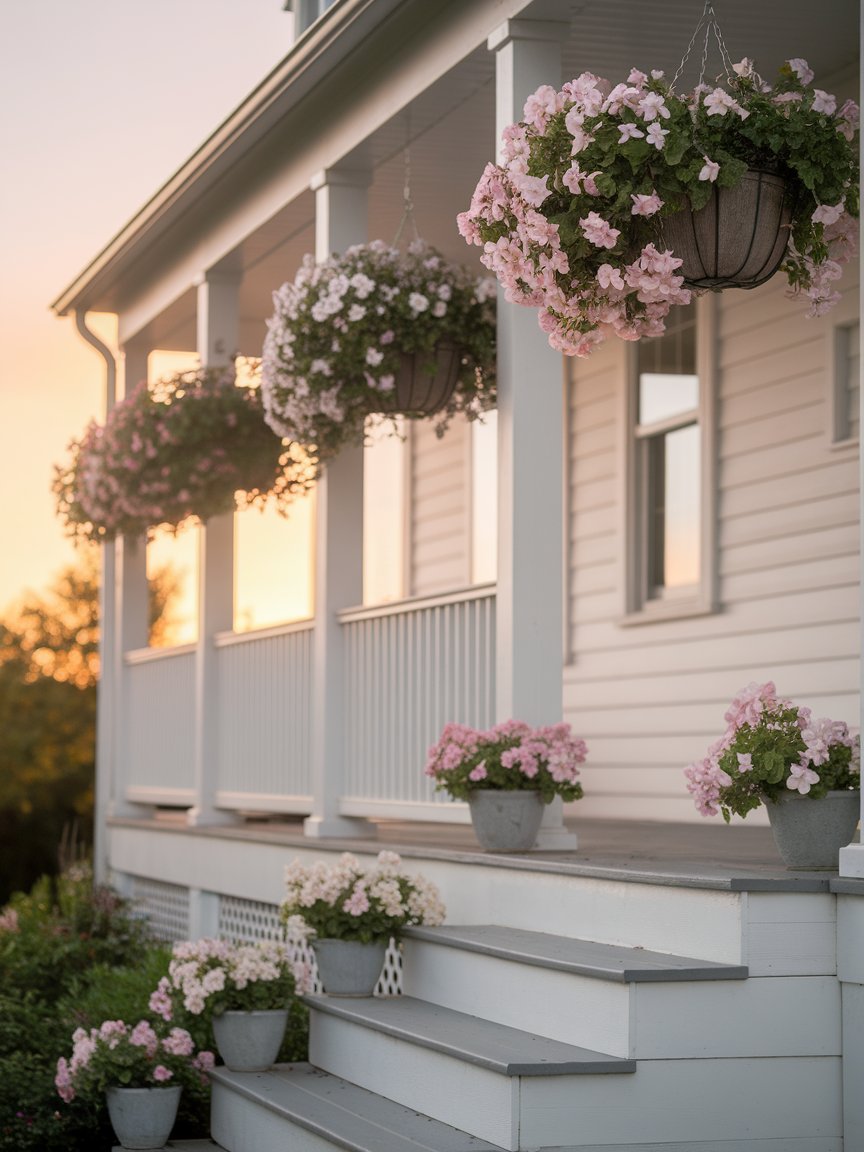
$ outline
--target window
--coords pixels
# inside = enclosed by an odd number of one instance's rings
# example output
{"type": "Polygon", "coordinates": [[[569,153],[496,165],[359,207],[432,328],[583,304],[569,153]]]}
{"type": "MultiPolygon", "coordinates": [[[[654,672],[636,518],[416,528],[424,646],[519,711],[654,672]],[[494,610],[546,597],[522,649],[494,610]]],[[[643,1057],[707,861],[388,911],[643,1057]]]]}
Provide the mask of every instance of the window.
{"type": "Polygon", "coordinates": [[[857,441],[859,436],[860,374],[860,322],[854,322],[836,327],[834,334],[834,400],[833,441],[838,444],[857,441]]]}
{"type": "Polygon", "coordinates": [[[632,350],[627,413],[629,436],[628,463],[628,533],[627,614],[635,620],[709,610],[712,602],[711,558],[713,461],[709,396],[711,371],[710,299],[671,310],[664,337],[639,341],[632,350]]]}

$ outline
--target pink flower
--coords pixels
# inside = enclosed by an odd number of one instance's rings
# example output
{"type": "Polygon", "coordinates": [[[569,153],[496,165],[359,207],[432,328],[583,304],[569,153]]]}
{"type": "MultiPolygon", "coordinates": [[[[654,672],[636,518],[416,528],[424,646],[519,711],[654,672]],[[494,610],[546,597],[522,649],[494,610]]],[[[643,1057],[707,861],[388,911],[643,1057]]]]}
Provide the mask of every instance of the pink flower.
{"type": "Polygon", "coordinates": [[[793,58],[788,61],[789,66],[796,75],[803,85],[809,85],[814,78],[814,74],[805,60],[801,58],[793,58]]]}
{"type": "Polygon", "coordinates": [[[752,754],[746,753],[737,753],[738,767],[740,772],[747,772],[752,771],[753,767],[752,760],[752,754]]]}
{"type": "Polygon", "coordinates": [[[707,156],[702,156],[705,162],[700,172],[698,177],[700,181],[708,181],[712,182],[716,181],[720,168],[719,164],[710,160],[707,156]]]}
{"type": "Polygon", "coordinates": [[[359,917],[369,910],[370,906],[369,900],[364,886],[362,882],[358,882],[355,887],[351,895],[343,904],[343,910],[350,915],[359,917]]]}
{"type": "Polygon", "coordinates": [[[664,202],[653,191],[650,195],[642,194],[631,194],[631,199],[633,202],[633,206],[631,210],[631,215],[649,216],[653,215],[662,207],[664,202]]]}
{"type": "Polygon", "coordinates": [[[818,774],[812,770],[805,764],[795,764],[790,767],[790,774],[786,781],[786,787],[790,790],[797,790],[799,794],[806,795],[810,790],[812,785],[818,783],[820,778],[818,774]]]}
{"type": "Polygon", "coordinates": [[[814,223],[833,224],[839,220],[844,211],[844,201],[842,201],[835,206],[819,205],[810,217],[814,223]]]}
{"type": "Polygon", "coordinates": [[[597,247],[613,249],[620,234],[619,230],[613,228],[597,212],[590,212],[586,218],[580,219],[579,223],[587,240],[597,247]]]}
{"type": "Polygon", "coordinates": [[[658,120],[649,126],[647,133],[647,141],[655,146],[656,150],[662,150],[665,144],[665,136],[669,135],[669,131],[662,128],[658,120]]]}
{"type": "Polygon", "coordinates": [[[832,115],[836,110],[837,105],[836,98],[832,95],[820,89],[815,89],[812,105],[813,111],[832,115]]]}
{"type": "Polygon", "coordinates": [[[484,761],[475,766],[469,774],[469,780],[476,782],[487,778],[487,770],[484,761]]]}
{"type": "Polygon", "coordinates": [[[628,139],[644,138],[645,133],[641,131],[635,123],[625,122],[618,126],[620,134],[618,144],[624,144],[628,139]]]}
{"type": "Polygon", "coordinates": [[[164,1082],[169,1080],[173,1077],[173,1073],[169,1069],[162,1065],[157,1065],[153,1071],[153,1079],[158,1082],[164,1082]]]}

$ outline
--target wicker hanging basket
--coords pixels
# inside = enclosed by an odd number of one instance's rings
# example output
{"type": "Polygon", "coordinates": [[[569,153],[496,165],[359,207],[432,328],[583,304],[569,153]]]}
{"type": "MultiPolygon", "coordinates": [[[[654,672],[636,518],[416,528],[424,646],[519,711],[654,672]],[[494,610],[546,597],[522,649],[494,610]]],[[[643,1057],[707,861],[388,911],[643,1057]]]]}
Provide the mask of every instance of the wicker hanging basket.
{"type": "Polygon", "coordinates": [[[767,281],[779,268],[787,248],[794,205],[785,180],[775,173],[751,168],[734,188],[713,187],[712,196],[707,205],[695,212],[683,210],[662,220],[662,241],[683,263],[679,271],[688,287],[718,290],[731,287],[753,288],[767,281]]]}
{"type": "Polygon", "coordinates": [[[382,397],[382,412],[402,414],[417,417],[430,416],[442,410],[450,400],[458,383],[462,354],[460,349],[454,345],[442,342],[436,345],[433,358],[423,354],[402,354],[401,366],[396,376],[393,389],[382,397]]]}

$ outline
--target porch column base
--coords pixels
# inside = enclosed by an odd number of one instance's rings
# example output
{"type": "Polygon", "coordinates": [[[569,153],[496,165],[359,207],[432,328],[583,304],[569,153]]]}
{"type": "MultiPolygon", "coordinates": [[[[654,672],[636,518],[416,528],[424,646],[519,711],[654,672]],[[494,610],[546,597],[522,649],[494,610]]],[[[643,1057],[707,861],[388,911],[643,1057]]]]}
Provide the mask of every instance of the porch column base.
{"type": "Polygon", "coordinates": [[[840,850],[839,857],[839,872],[843,877],[864,879],[864,843],[854,842],[840,850]]]}
{"type": "Polygon", "coordinates": [[[304,836],[313,839],[342,838],[361,839],[370,839],[376,835],[376,829],[373,824],[362,818],[331,816],[317,816],[313,815],[306,818],[303,823],[304,836]]]}
{"type": "Polygon", "coordinates": [[[188,827],[215,827],[235,825],[240,822],[239,816],[234,812],[196,805],[187,810],[186,823],[188,827]]]}
{"type": "Polygon", "coordinates": [[[566,828],[563,821],[563,804],[560,797],[555,797],[551,803],[545,806],[541,823],[532,851],[566,851],[575,850],[578,845],[578,837],[575,833],[566,828]]]}

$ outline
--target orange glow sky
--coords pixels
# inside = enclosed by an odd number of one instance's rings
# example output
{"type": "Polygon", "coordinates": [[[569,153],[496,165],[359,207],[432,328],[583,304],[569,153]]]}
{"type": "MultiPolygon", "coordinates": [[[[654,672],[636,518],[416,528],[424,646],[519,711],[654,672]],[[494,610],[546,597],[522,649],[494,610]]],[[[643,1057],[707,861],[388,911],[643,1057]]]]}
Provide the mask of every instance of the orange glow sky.
{"type": "MultiPolygon", "coordinates": [[[[4,174],[0,186],[0,434],[0,482],[5,530],[0,549],[0,613],[29,590],[40,592],[75,555],[55,515],[50,489],[52,466],[91,416],[103,414],[104,370],[101,359],[79,338],[70,319],[58,320],[49,310],[50,303],[282,57],[290,47],[291,15],[282,11],[282,0],[150,0],[144,5],[123,0],[42,0],[38,3],[4,3],[0,41],[0,145],[4,174]]],[[[106,336],[112,329],[97,321],[92,326],[106,336]]]]}

